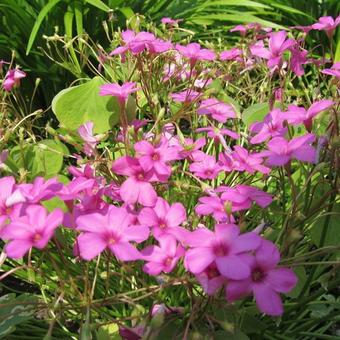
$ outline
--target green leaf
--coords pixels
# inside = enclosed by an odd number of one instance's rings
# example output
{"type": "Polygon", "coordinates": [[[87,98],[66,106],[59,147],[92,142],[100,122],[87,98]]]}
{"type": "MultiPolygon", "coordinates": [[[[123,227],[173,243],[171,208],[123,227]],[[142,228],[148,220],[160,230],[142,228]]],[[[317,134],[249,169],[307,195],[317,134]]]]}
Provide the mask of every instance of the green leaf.
{"type": "MultiPolygon", "coordinates": [[[[340,62],[340,40],[339,38],[336,45],[336,49],[334,58],[334,62],[340,62]]],[[[337,35],[340,36],[340,34],[337,35]]]]}
{"type": "Polygon", "coordinates": [[[237,331],[234,333],[220,330],[216,332],[215,331],[213,339],[216,340],[248,340],[250,339],[247,335],[240,331],[237,331]]]}
{"type": "Polygon", "coordinates": [[[99,96],[99,88],[105,82],[99,77],[95,77],[86,83],[63,90],[55,96],[52,102],[52,110],[62,126],[70,130],[75,130],[81,125],[89,121],[94,122],[94,129],[95,133],[103,133],[107,131],[113,126],[117,124],[119,120],[119,104],[115,97],[107,96],[99,96]]]}
{"type": "Polygon", "coordinates": [[[134,14],[133,10],[129,7],[121,7],[123,8],[119,8],[120,12],[124,15],[126,19],[129,19],[134,16],[134,14]]]}
{"type": "Polygon", "coordinates": [[[87,3],[92,5],[93,6],[97,7],[97,8],[102,10],[106,12],[109,12],[110,11],[110,7],[107,6],[103,1],[99,0],[85,0],[86,2],[87,3]]]}
{"type": "Polygon", "coordinates": [[[34,42],[39,29],[44,19],[53,7],[61,1],[62,0],[51,0],[47,2],[47,3],[42,9],[39,14],[36,20],[30,35],[26,50],[26,55],[28,55],[31,49],[34,42]]]}
{"type": "Polygon", "coordinates": [[[268,103],[258,103],[249,107],[243,111],[242,115],[242,119],[244,123],[248,126],[255,122],[259,122],[262,121],[269,111],[269,107],[268,103]]]}
{"type": "Polygon", "coordinates": [[[236,7],[243,6],[248,8],[251,7],[258,8],[271,9],[271,7],[262,3],[249,0],[217,0],[215,1],[207,1],[199,8],[204,8],[214,6],[238,6],[236,7]]]}
{"type": "Polygon", "coordinates": [[[48,178],[54,176],[59,173],[62,168],[63,164],[63,158],[64,154],[68,154],[68,150],[65,145],[58,141],[54,140],[43,140],[33,147],[34,155],[33,162],[31,170],[33,178],[39,175],[48,178]]]}
{"type": "Polygon", "coordinates": [[[298,280],[297,284],[291,292],[286,294],[287,295],[293,298],[297,298],[300,294],[305,285],[306,282],[308,277],[307,277],[305,269],[301,266],[302,267],[296,267],[295,266],[294,271],[298,278],[298,280]]]}
{"type": "Polygon", "coordinates": [[[32,306],[37,300],[37,298],[28,294],[22,294],[15,298],[15,294],[11,293],[12,294],[7,294],[0,297],[0,303],[2,306],[0,309],[0,338],[3,338],[7,335],[15,330],[15,326],[27,321],[28,320],[33,318],[34,314],[34,309],[33,311],[32,306]],[[20,303],[24,302],[24,304],[20,303]]]}

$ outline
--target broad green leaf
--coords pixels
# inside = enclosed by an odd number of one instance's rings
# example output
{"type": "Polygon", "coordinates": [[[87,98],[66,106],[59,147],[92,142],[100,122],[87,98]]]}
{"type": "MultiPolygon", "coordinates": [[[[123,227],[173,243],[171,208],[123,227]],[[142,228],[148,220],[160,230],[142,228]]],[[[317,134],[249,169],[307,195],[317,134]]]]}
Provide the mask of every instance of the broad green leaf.
{"type": "Polygon", "coordinates": [[[200,8],[204,8],[214,6],[235,6],[239,7],[243,6],[248,8],[252,7],[257,8],[261,8],[270,9],[271,7],[262,3],[249,0],[218,0],[214,1],[206,1],[202,6],[201,4],[200,8]]]}
{"type": "Polygon", "coordinates": [[[61,1],[62,0],[51,0],[47,2],[47,3],[42,9],[39,14],[36,20],[30,35],[26,50],[26,55],[28,55],[31,49],[34,42],[39,29],[44,19],[48,14],[53,7],[61,1]]]}
{"type": "Polygon", "coordinates": [[[81,125],[89,121],[93,121],[95,133],[104,133],[118,123],[119,119],[119,105],[115,97],[107,96],[99,96],[99,88],[105,82],[99,77],[95,77],[86,83],[63,90],[59,92],[52,102],[52,110],[58,119],[62,127],[71,130],[75,130],[81,125]]]}
{"type": "MultiPolygon", "coordinates": [[[[337,39],[336,49],[334,58],[334,62],[340,62],[340,39],[339,39],[337,39]]],[[[339,32],[338,37],[340,38],[340,34],[339,32]]]]}
{"type": "Polygon", "coordinates": [[[63,156],[68,153],[66,146],[60,142],[55,140],[43,140],[34,146],[34,155],[33,162],[31,170],[33,178],[39,175],[48,178],[54,176],[58,174],[62,168],[63,164],[63,156]]]}
{"type": "Polygon", "coordinates": [[[87,2],[85,3],[91,4],[91,5],[96,7],[106,12],[109,12],[110,11],[110,7],[107,6],[103,1],[99,0],[84,0],[87,2]]]}
{"type": "Polygon", "coordinates": [[[268,103],[258,103],[249,107],[243,111],[242,115],[242,119],[244,123],[248,126],[255,122],[259,122],[263,120],[263,118],[267,115],[269,111],[269,107],[268,103]]]}
{"type": "Polygon", "coordinates": [[[119,9],[121,13],[125,16],[126,19],[129,19],[134,16],[134,14],[133,10],[129,7],[123,7],[119,9]]]}
{"type": "Polygon", "coordinates": [[[306,272],[303,266],[299,266],[301,267],[296,267],[295,266],[294,271],[298,278],[298,280],[297,284],[291,292],[287,293],[287,295],[293,298],[297,298],[300,294],[302,290],[305,285],[307,278],[306,272]]]}

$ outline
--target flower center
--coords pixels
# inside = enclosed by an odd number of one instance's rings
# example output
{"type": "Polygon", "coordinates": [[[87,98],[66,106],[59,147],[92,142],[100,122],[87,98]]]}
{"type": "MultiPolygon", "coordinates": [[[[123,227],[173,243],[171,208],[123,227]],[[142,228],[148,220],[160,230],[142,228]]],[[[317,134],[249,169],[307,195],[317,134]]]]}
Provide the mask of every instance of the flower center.
{"type": "Polygon", "coordinates": [[[206,176],[210,176],[214,173],[210,170],[206,170],[205,173],[206,176]]]}
{"type": "Polygon", "coordinates": [[[229,250],[227,246],[222,244],[217,244],[213,247],[213,251],[215,255],[215,256],[220,257],[227,256],[229,252],[229,250]]]}
{"type": "Polygon", "coordinates": [[[265,273],[259,268],[256,268],[256,269],[252,271],[252,280],[255,282],[261,282],[263,281],[265,277],[265,273]]]}
{"type": "Polygon", "coordinates": [[[208,279],[212,279],[219,276],[220,274],[218,270],[216,269],[218,268],[213,267],[209,267],[207,270],[206,274],[207,274],[208,279]]]}
{"type": "Polygon", "coordinates": [[[152,156],[152,160],[157,161],[161,160],[160,159],[160,155],[158,153],[154,153],[152,156]]]}
{"type": "Polygon", "coordinates": [[[137,179],[141,181],[144,181],[145,179],[144,174],[142,173],[140,173],[137,175],[137,179]]]}
{"type": "Polygon", "coordinates": [[[113,237],[111,236],[108,240],[108,245],[112,245],[116,243],[118,241],[113,237]]]}
{"type": "Polygon", "coordinates": [[[159,228],[161,229],[165,229],[167,226],[165,222],[164,221],[160,221],[159,224],[159,228]]]}
{"type": "Polygon", "coordinates": [[[173,259],[171,257],[167,257],[164,261],[164,265],[167,266],[171,265],[173,259]]]}
{"type": "Polygon", "coordinates": [[[41,240],[42,239],[42,235],[40,233],[36,233],[33,237],[33,239],[35,242],[41,240]]]}

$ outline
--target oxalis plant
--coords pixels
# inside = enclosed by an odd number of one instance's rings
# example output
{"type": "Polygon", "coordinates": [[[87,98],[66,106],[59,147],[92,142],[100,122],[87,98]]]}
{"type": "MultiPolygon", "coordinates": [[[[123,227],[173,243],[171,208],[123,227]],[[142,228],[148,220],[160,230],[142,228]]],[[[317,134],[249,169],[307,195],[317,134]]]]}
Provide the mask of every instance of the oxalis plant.
{"type": "MultiPolygon", "coordinates": [[[[3,241],[0,279],[7,294],[0,299],[0,330],[9,338],[25,338],[28,332],[35,338],[128,339],[312,339],[322,335],[335,339],[339,312],[338,288],[339,284],[339,196],[339,94],[340,64],[333,61],[332,40],[339,18],[324,17],[310,27],[298,27],[291,31],[274,31],[257,24],[239,25],[232,29],[232,34],[242,34],[239,43],[228,48],[220,41],[201,44],[190,41],[190,32],[181,30],[178,21],[163,17],[161,30],[149,25],[149,31],[129,30],[114,33],[111,50],[105,51],[82,37],[83,53],[80,59],[97,75],[58,93],[52,104],[52,109],[60,124],[59,128],[46,127],[51,139],[41,136],[32,142],[22,130],[18,148],[2,145],[1,162],[3,176],[0,180],[0,236],[3,241]],[[304,39],[310,30],[324,30],[330,41],[329,56],[318,56],[315,51],[306,49],[304,39]],[[28,285],[34,293],[16,296],[10,293],[9,280],[14,278],[28,285]],[[44,332],[33,324],[42,320],[48,324],[44,332]],[[13,328],[24,321],[27,328],[13,328]]],[[[5,66],[2,83],[4,100],[14,95],[26,74],[18,68],[5,66]]],[[[63,44],[63,54],[71,43],[56,35],[47,39],[50,44],[63,44]]]]}

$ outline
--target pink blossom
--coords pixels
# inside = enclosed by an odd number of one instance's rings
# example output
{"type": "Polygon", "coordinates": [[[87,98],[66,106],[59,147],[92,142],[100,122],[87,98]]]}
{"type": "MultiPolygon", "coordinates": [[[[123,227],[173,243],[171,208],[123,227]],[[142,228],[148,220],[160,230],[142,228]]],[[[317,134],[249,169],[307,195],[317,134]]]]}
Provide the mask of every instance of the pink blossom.
{"type": "Polygon", "coordinates": [[[141,165],[138,159],[128,156],[124,156],[116,160],[115,160],[112,166],[112,171],[117,174],[121,175],[128,176],[128,177],[121,186],[120,191],[120,195],[124,202],[130,204],[139,203],[145,206],[154,206],[156,202],[157,198],[156,192],[150,182],[156,181],[153,171],[145,171],[141,165]]]}
{"type": "Polygon", "coordinates": [[[237,25],[228,31],[233,32],[241,32],[239,33],[243,36],[245,36],[248,30],[248,27],[243,25],[237,25]]]}
{"type": "Polygon", "coordinates": [[[204,290],[208,295],[212,295],[221,288],[223,287],[227,280],[219,272],[215,263],[211,263],[205,270],[199,274],[196,274],[196,278],[197,280],[201,285],[204,290]]]}
{"type": "Polygon", "coordinates": [[[158,275],[162,272],[166,273],[170,273],[174,268],[179,260],[185,253],[185,249],[181,245],[177,245],[176,239],[170,236],[163,236],[158,239],[159,243],[159,246],[151,245],[142,250],[143,258],[144,260],[148,261],[143,267],[144,272],[148,273],[150,275],[158,275]]]}
{"type": "Polygon", "coordinates": [[[155,171],[155,175],[160,177],[160,179],[169,177],[171,173],[171,168],[168,163],[178,158],[178,150],[176,147],[170,146],[167,140],[164,137],[159,144],[155,146],[147,141],[140,141],[134,144],[134,148],[137,154],[137,157],[142,168],[147,172],[151,170],[155,171]]]}
{"type": "Polygon", "coordinates": [[[2,235],[2,229],[5,224],[15,218],[21,215],[20,214],[22,205],[26,200],[20,189],[16,186],[14,177],[10,176],[0,178],[0,238],[2,235]]]}
{"type": "Polygon", "coordinates": [[[335,76],[335,77],[340,79],[340,62],[336,62],[338,63],[334,63],[334,65],[329,69],[325,69],[321,71],[321,73],[333,76],[335,76]]]}
{"type": "Polygon", "coordinates": [[[314,142],[315,138],[314,134],[307,134],[302,136],[296,137],[288,141],[282,137],[276,137],[269,141],[267,145],[268,150],[266,150],[260,153],[263,157],[267,157],[267,163],[271,166],[280,166],[284,165],[294,158],[301,161],[305,162],[314,163],[316,154],[315,150],[310,144],[314,142]]]}
{"type": "Polygon", "coordinates": [[[209,266],[214,262],[218,270],[222,276],[228,279],[241,280],[249,277],[251,273],[250,267],[246,261],[247,253],[255,250],[260,246],[261,238],[256,234],[252,232],[245,233],[240,235],[240,231],[237,225],[229,224],[216,224],[214,232],[206,228],[200,228],[191,233],[185,242],[191,247],[185,254],[184,264],[187,269],[194,274],[200,274],[209,266]]]}
{"type": "Polygon", "coordinates": [[[175,203],[171,205],[163,198],[158,197],[155,206],[152,208],[147,207],[142,209],[138,215],[138,220],[140,224],[147,226],[152,228],[153,235],[158,239],[166,235],[170,235],[175,238],[181,241],[186,234],[186,230],[180,227],[181,224],[186,221],[186,211],[181,203],[175,203]]]}
{"type": "Polygon", "coordinates": [[[224,137],[226,135],[233,139],[239,139],[239,134],[231,130],[224,128],[218,128],[214,126],[207,126],[209,127],[200,128],[196,129],[196,132],[207,132],[207,136],[215,140],[213,141],[217,144],[221,143],[222,144],[224,148],[228,150],[229,148],[226,143],[224,137]]]}
{"type": "Polygon", "coordinates": [[[309,109],[307,109],[293,105],[289,105],[287,110],[284,114],[285,119],[287,120],[289,124],[298,125],[303,123],[308,131],[311,131],[312,127],[312,122],[313,118],[323,111],[327,110],[334,105],[334,102],[330,100],[322,100],[315,102],[311,105],[309,109]]]}
{"type": "Polygon", "coordinates": [[[250,127],[250,131],[256,135],[250,139],[250,143],[255,144],[261,143],[265,141],[270,138],[278,136],[284,136],[287,132],[287,128],[283,124],[285,119],[285,115],[283,113],[280,109],[274,109],[264,117],[263,122],[259,122],[253,123],[250,127]]]}
{"type": "Polygon", "coordinates": [[[139,90],[140,89],[136,87],[136,82],[126,82],[121,85],[114,83],[101,85],[99,95],[104,96],[108,95],[116,97],[121,105],[125,105],[125,103],[129,95],[139,90]]]}
{"type": "Polygon", "coordinates": [[[205,155],[204,157],[199,159],[200,160],[191,164],[190,163],[189,170],[192,172],[198,177],[204,179],[212,179],[216,178],[222,169],[221,168],[218,164],[213,156],[205,155]]]}
{"type": "Polygon", "coordinates": [[[217,57],[216,56],[214,52],[208,49],[201,49],[201,48],[200,44],[196,43],[190,43],[189,45],[183,46],[177,43],[175,47],[178,52],[179,52],[185,57],[190,60],[190,63],[192,67],[195,65],[198,60],[209,60],[209,61],[213,60],[217,57]]]}
{"type": "Polygon", "coordinates": [[[64,187],[56,178],[52,178],[45,181],[44,177],[36,177],[33,182],[34,183],[20,184],[18,187],[28,203],[35,204],[41,202],[39,201],[48,200],[56,196],[59,191],[64,187]]]}
{"type": "Polygon", "coordinates": [[[201,95],[202,94],[198,92],[190,89],[188,90],[183,91],[176,93],[174,93],[170,94],[171,98],[176,102],[182,102],[186,104],[189,103],[196,101],[201,95]]]}
{"type": "Polygon", "coordinates": [[[177,25],[180,22],[184,20],[180,19],[174,19],[167,17],[165,17],[161,19],[161,23],[166,25],[173,26],[177,25]]]}
{"type": "Polygon", "coordinates": [[[11,221],[9,225],[6,226],[2,232],[2,238],[9,241],[6,245],[4,250],[9,257],[16,259],[23,257],[28,250],[33,247],[40,249],[45,248],[47,244],[52,237],[56,228],[61,224],[64,215],[60,209],[56,209],[52,213],[48,214],[46,209],[39,205],[29,205],[25,211],[25,215],[11,221]]]}
{"type": "Polygon", "coordinates": [[[64,185],[62,189],[58,192],[57,191],[57,196],[61,199],[65,201],[72,201],[83,196],[85,191],[91,189],[92,189],[95,184],[95,180],[93,179],[88,179],[84,177],[79,177],[74,179],[66,185],[64,185]]]}
{"type": "Polygon", "coordinates": [[[316,30],[324,30],[329,38],[331,38],[333,35],[336,28],[340,23],[340,14],[335,20],[333,17],[329,16],[320,17],[318,22],[312,25],[311,27],[316,30]]]}
{"type": "MultiPolygon", "coordinates": [[[[245,171],[252,174],[256,171],[258,171],[264,174],[268,174],[271,169],[263,165],[263,157],[258,153],[251,153],[245,148],[237,145],[234,146],[234,150],[231,155],[232,161],[232,169],[238,171],[245,171]]],[[[228,162],[226,165],[229,166],[228,162]]]]}
{"type": "Polygon", "coordinates": [[[296,43],[293,39],[287,39],[287,31],[278,31],[280,32],[271,33],[269,40],[269,49],[265,48],[263,41],[260,41],[250,47],[252,55],[260,57],[268,60],[267,64],[270,69],[274,69],[276,67],[280,67],[282,60],[282,54],[296,43]]]}
{"type": "Polygon", "coordinates": [[[237,48],[231,48],[233,49],[222,51],[220,54],[220,60],[224,61],[227,60],[231,60],[242,61],[243,59],[241,58],[243,54],[242,50],[237,48]]]}
{"type": "Polygon", "coordinates": [[[11,91],[14,86],[18,86],[20,83],[20,79],[26,77],[26,73],[17,68],[14,69],[10,70],[6,73],[3,83],[2,84],[2,85],[6,92],[7,91],[11,91]]]}
{"type": "Polygon", "coordinates": [[[296,45],[291,46],[290,50],[291,52],[290,65],[291,69],[297,76],[301,76],[304,74],[304,70],[302,66],[308,62],[307,59],[308,51],[304,49],[302,49],[298,44],[294,44],[296,45]]]}
{"type": "Polygon", "coordinates": [[[218,99],[212,98],[211,99],[207,99],[202,101],[197,111],[199,115],[211,115],[211,117],[219,122],[224,123],[226,122],[228,118],[236,118],[236,114],[231,105],[225,103],[217,100],[218,99]]]}
{"type": "Polygon", "coordinates": [[[188,158],[186,159],[193,160],[197,158],[195,157],[200,157],[203,153],[203,152],[199,150],[206,144],[206,141],[204,137],[200,137],[202,138],[199,138],[195,141],[189,138],[185,138],[183,142],[180,145],[179,152],[178,150],[179,156],[179,157],[184,158],[188,158]]]}
{"type": "Polygon", "coordinates": [[[77,238],[80,256],[86,260],[90,260],[97,256],[103,251],[108,248],[114,254],[117,259],[124,261],[139,260],[142,256],[138,250],[130,243],[132,241],[138,243],[145,241],[149,235],[149,229],[145,226],[141,226],[131,225],[131,216],[125,208],[121,207],[116,207],[111,204],[105,214],[95,213],[89,214],[78,217],[76,221],[77,229],[83,232],[77,238]]]}
{"type": "Polygon", "coordinates": [[[85,154],[89,156],[92,156],[98,143],[99,139],[99,137],[97,137],[93,136],[93,131],[94,123],[90,121],[78,127],[78,132],[80,136],[83,140],[85,142],[84,149],[85,154]]]}
{"type": "Polygon", "coordinates": [[[251,270],[251,275],[245,279],[239,280],[229,280],[226,286],[226,296],[228,301],[232,302],[244,296],[252,293],[255,297],[257,305],[261,312],[274,316],[280,316],[283,312],[282,304],[279,293],[288,293],[293,289],[297,282],[297,277],[293,271],[287,268],[277,268],[280,258],[279,252],[275,245],[271,242],[263,239],[260,246],[255,252],[255,256],[249,257],[246,260],[251,270]]]}

